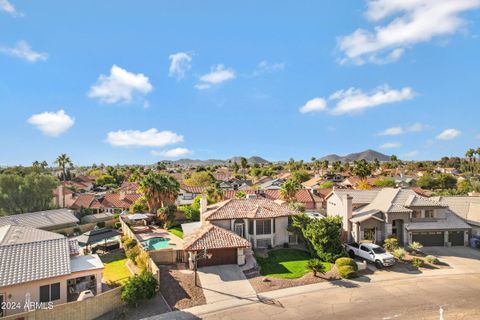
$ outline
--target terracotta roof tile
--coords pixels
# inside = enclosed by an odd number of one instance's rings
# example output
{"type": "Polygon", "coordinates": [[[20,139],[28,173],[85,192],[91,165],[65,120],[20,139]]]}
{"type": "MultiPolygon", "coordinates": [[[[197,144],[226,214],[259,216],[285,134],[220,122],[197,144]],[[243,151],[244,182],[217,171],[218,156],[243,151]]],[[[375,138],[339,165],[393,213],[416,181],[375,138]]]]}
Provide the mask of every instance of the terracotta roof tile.
{"type": "Polygon", "coordinates": [[[213,225],[213,224],[208,223],[188,236],[185,240],[184,249],[188,251],[203,250],[204,248],[211,249],[240,248],[250,247],[251,246],[249,241],[239,236],[233,232],[213,225]]]}
{"type": "Polygon", "coordinates": [[[255,199],[231,199],[209,206],[204,214],[207,220],[218,220],[244,218],[256,218],[260,219],[265,218],[271,218],[288,216],[296,214],[297,212],[287,207],[268,199],[261,199],[257,198],[255,199]]]}

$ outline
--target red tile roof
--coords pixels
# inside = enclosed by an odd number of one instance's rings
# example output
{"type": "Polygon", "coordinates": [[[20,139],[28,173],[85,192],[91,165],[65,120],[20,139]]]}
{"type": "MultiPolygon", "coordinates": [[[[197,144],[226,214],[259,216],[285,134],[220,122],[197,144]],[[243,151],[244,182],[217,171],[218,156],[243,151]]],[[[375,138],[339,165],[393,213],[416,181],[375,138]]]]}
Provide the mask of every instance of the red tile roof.
{"type": "Polygon", "coordinates": [[[209,223],[208,223],[201,227],[193,233],[186,237],[185,241],[184,250],[190,251],[194,251],[206,249],[214,249],[237,248],[243,248],[250,247],[250,242],[231,231],[221,228],[209,223]]]}
{"type": "MultiPolygon", "coordinates": [[[[314,202],[313,198],[308,189],[301,189],[299,190],[298,190],[295,196],[297,202],[307,203],[311,203],[314,202]]],[[[275,200],[283,200],[281,197],[279,190],[264,190],[265,197],[268,199],[275,200]]]]}
{"type": "Polygon", "coordinates": [[[226,200],[231,199],[235,199],[238,192],[243,192],[246,194],[255,194],[255,190],[249,189],[245,190],[224,190],[223,193],[223,199],[226,200]]]}
{"type": "Polygon", "coordinates": [[[190,186],[183,184],[181,184],[180,189],[181,189],[190,193],[199,194],[203,193],[207,188],[208,187],[194,186],[190,186]]]}

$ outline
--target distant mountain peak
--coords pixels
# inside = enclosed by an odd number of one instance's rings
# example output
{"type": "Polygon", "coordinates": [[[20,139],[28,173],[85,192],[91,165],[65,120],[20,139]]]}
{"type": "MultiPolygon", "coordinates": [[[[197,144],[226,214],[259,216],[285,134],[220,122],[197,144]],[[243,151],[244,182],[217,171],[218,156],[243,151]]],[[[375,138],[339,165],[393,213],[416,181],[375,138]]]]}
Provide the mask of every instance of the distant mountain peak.
{"type": "Polygon", "coordinates": [[[375,158],[382,162],[390,160],[390,156],[381,153],[372,149],[368,149],[362,152],[352,153],[344,156],[340,156],[336,154],[331,154],[323,157],[318,160],[322,161],[327,160],[330,162],[336,161],[349,162],[357,161],[359,160],[374,161],[375,158]]]}

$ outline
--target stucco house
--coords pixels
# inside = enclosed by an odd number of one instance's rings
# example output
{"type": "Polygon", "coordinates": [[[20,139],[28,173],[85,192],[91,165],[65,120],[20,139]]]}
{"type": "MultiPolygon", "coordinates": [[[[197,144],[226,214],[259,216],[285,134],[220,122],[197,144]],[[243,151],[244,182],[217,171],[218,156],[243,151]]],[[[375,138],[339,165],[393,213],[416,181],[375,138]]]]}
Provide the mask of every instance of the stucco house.
{"type": "Polygon", "coordinates": [[[427,246],[442,246],[446,245],[463,246],[467,244],[471,227],[450,209],[447,204],[431,198],[422,197],[411,190],[390,188],[372,190],[333,190],[327,198],[327,216],[341,216],[343,222],[344,240],[367,241],[381,243],[389,236],[395,236],[401,244],[407,244],[415,241],[427,246]]]}
{"type": "Polygon", "coordinates": [[[0,304],[5,301],[21,307],[0,310],[0,317],[14,314],[28,310],[28,302],[37,304],[37,308],[41,302],[45,308],[50,304],[54,305],[76,300],[81,292],[85,290],[91,290],[94,295],[102,292],[102,272],[104,268],[103,264],[97,255],[78,256],[78,244],[76,240],[70,240],[62,235],[51,232],[23,226],[4,225],[0,229],[0,253],[1,261],[0,284],[0,304]]]}
{"type": "Polygon", "coordinates": [[[467,223],[472,227],[472,236],[480,236],[480,196],[442,196],[440,197],[432,197],[436,200],[446,204],[449,206],[450,210],[463,219],[467,223]]]}
{"type": "Polygon", "coordinates": [[[248,240],[254,248],[258,247],[262,248],[279,246],[285,243],[297,242],[287,229],[289,217],[297,213],[286,206],[265,198],[249,198],[247,199],[230,199],[209,206],[201,210],[201,219],[209,222],[217,226],[234,232],[238,235],[248,240]]]}

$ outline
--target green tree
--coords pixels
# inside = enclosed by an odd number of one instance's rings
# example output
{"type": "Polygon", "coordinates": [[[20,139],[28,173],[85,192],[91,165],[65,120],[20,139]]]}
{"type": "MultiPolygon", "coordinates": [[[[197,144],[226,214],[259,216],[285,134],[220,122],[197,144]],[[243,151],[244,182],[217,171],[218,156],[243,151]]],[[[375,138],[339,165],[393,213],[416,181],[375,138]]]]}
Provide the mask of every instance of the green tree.
{"type": "Polygon", "coordinates": [[[456,187],[457,181],[457,180],[453,175],[449,174],[445,174],[441,173],[436,177],[438,186],[442,189],[452,189],[456,187]]]}
{"type": "Polygon", "coordinates": [[[369,176],[370,176],[371,172],[371,168],[369,164],[368,164],[366,160],[362,159],[363,160],[355,161],[354,162],[354,166],[352,172],[353,174],[363,180],[364,179],[369,176]]]}
{"type": "Polygon", "coordinates": [[[215,179],[213,175],[209,172],[205,171],[200,171],[202,172],[195,172],[191,173],[190,177],[184,180],[184,183],[189,186],[209,187],[210,186],[214,184],[215,184],[215,179]]]}
{"type": "Polygon", "coordinates": [[[175,219],[175,214],[177,210],[177,206],[173,204],[169,204],[157,210],[157,216],[160,220],[164,222],[164,228],[167,229],[172,225],[175,219]]]}
{"type": "Polygon", "coordinates": [[[115,185],[116,185],[116,181],[114,177],[112,175],[108,174],[103,174],[95,180],[95,183],[100,186],[115,185]]]}
{"type": "Polygon", "coordinates": [[[156,213],[159,208],[164,206],[168,204],[173,204],[175,201],[180,189],[180,186],[177,180],[173,177],[169,175],[165,174],[150,172],[148,175],[144,176],[140,183],[140,189],[144,194],[151,212],[156,213]]]}
{"type": "Polygon", "coordinates": [[[144,213],[149,211],[148,203],[146,198],[144,197],[146,196],[142,196],[136,200],[130,207],[129,209],[130,213],[144,213]]]}
{"type": "Polygon", "coordinates": [[[53,191],[58,185],[58,180],[53,176],[45,174],[36,174],[32,173],[23,176],[12,174],[0,174],[0,212],[7,214],[15,214],[36,211],[47,210],[52,208],[53,191]]]}
{"type": "Polygon", "coordinates": [[[305,170],[298,170],[293,172],[292,173],[290,179],[295,181],[301,184],[302,183],[310,179],[310,174],[305,170]]]}
{"type": "Polygon", "coordinates": [[[128,279],[122,290],[121,296],[121,300],[132,306],[138,306],[139,302],[145,299],[150,299],[154,297],[156,293],[156,289],[158,285],[158,281],[153,275],[153,274],[147,271],[143,271],[140,275],[136,275],[128,279]]]}
{"type": "Polygon", "coordinates": [[[55,164],[62,169],[62,180],[65,181],[66,181],[69,176],[69,168],[73,167],[73,163],[67,154],[60,154],[55,161],[55,164]]]}
{"type": "Polygon", "coordinates": [[[435,189],[437,186],[437,182],[435,178],[431,175],[429,174],[425,174],[417,180],[416,185],[424,189],[435,189]]]}
{"type": "Polygon", "coordinates": [[[374,182],[376,183],[374,183],[376,187],[382,187],[380,188],[387,187],[395,187],[395,181],[393,178],[389,177],[385,177],[380,179],[379,179],[374,182]]]}
{"type": "Polygon", "coordinates": [[[343,248],[340,236],[342,228],[342,224],[341,217],[337,216],[333,217],[329,216],[321,219],[313,219],[308,223],[304,232],[305,237],[310,243],[316,255],[321,261],[333,262],[340,257],[346,256],[343,248]]]}
{"type": "Polygon", "coordinates": [[[281,187],[279,190],[280,195],[285,201],[290,202],[294,201],[296,198],[296,193],[301,189],[301,185],[298,181],[294,180],[288,179],[281,187]]]}
{"type": "Polygon", "coordinates": [[[240,160],[240,166],[242,169],[243,175],[244,180],[245,178],[246,170],[248,167],[248,161],[245,157],[241,157],[240,160]]]}
{"type": "Polygon", "coordinates": [[[475,149],[473,149],[471,148],[466,151],[465,155],[468,160],[470,164],[470,169],[473,175],[474,169],[474,165],[475,153],[476,153],[475,149]]]}
{"type": "Polygon", "coordinates": [[[331,181],[326,181],[324,182],[319,185],[319,188],[324,189],[328,188],[332,188],[334,187],[334,183],[331,181]]]}

